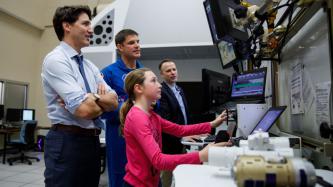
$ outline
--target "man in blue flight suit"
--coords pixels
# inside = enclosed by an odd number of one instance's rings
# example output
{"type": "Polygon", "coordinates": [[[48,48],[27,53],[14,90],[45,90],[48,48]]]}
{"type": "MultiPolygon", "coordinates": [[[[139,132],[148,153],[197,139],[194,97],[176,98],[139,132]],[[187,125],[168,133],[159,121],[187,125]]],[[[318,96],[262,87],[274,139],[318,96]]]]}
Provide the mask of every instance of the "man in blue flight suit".
{"type": "Polygon", "coordinates": [[[139,68],[143,67],[137,59],[140,58],[141,54],[139,42],[138,33],[133,30],[129,29],[124,29],[117,33],[115,40],[116,46],[120,55],[116,62],[108,66],[102,70],[102,73],[106,82],[111,88],[115,90],[118,95],[118,101],[119,103],[118,108],[116,111],[103,114],[106,119],[106,134],[107,156],[108,169],[109,181],[109,187],[122,187],[124,183],[123,178],[125,174],[125,166],[127,162],[126,156],[125,143],[124,138],[120,134],[119,127],[120,123],[119,118],[119,110],[123,102],[127,99],[127,95],[124,89],[124,80],[127,74],[133,70],[139,68]]]}

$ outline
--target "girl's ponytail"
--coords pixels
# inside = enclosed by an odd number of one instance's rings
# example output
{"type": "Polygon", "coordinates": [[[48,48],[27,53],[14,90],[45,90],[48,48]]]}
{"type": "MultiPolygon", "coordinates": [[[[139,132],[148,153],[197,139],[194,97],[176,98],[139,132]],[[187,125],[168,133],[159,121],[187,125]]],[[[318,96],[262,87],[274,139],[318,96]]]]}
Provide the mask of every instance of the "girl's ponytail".
{"type": "Polygon", "coordinates": [[[124,134],[123,130],[124,130],[125,119],[126,119],[127,114],[134,104],[133,103],[132,99],[128,98],[123,104],[121,107],[119,114],[120,124],[120,131],[122,135],[124,134]]]}
{"type": "Polygon", "coordinates": [[[127,94],[128,94],[128,98],[123,104],[121,107],[119,114],[120,123],[120,132],[123,136],[124,132],[124,128],[126,117],[130,109],[133,107],[135,100],[134,88],[136,84],[143,85],[143,83],[145,79],[145,72],[150,71],[152,71],[150,69],[146,68],[141,68],[132,71],[129,73],[127,75],[124,82],[125,82],[124,88],[127,94]]]}

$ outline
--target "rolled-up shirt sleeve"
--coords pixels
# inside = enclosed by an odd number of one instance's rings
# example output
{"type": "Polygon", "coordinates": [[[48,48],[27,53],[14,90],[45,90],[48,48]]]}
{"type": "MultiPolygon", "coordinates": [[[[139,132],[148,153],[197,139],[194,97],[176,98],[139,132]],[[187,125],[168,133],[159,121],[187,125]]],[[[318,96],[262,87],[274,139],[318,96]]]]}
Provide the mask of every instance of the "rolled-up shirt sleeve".
{"type": "Polygon", "coordinates": [[[66,63],[66,59],[62,58],[58,58],[60,57],[55,55],[54,56],[50,55],[45,60],[43,65],[42,76],[47,82],[55,91],[61,99],[63,99],[65,104],[65,108],[71,113],[73,114],[79,106],[85,99],[86,93],[83,89],[79,84],[70,64],[66,63]]]}
{"type": "Polygon", "coordinates": [[[116,93],[105,81],[102,74],[97,67],[93,66],[91,66],[94,72],[95,78],[97,83],[99,84],[101,83],[105,85],[106,92],[108,93],[112,93],[116,94],[116,93]]]}

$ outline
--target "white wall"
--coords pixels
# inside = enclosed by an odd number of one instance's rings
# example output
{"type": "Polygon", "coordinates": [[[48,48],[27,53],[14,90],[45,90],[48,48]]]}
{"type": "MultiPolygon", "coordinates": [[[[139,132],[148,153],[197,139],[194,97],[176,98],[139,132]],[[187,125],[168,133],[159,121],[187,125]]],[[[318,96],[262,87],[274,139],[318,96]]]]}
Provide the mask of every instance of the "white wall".
{"type": "Polygon", "coordinates": [[[36,69],[38,62],[39,48],[39,44],[41,33],[41,31],[32,26],[14,18],[0,11],[0,38],[1,42],[0,49],[0,55],[1,59],[0,64],[0,78],[4,79],[29,83],[28,106],[34,108],[36,99],[35,96],[36,92],[35,91],[37,86],[36,81],[36,75],[39,73],[36,69]]]}
{"type": "MultiPolygon", "coordinates": [[[[1,43],[0,48],[0,78],[10,80],[29,83],[28,104],[28,108],[35,108],[39,110],[36,106],[37,101],[41,100],[43,98],[36,98],[38,84],[36,80],[38,75],[40,74],[36,67],[38,66],[39,56],[39,50],[40,48],[39,43],[41,34],[40,30],[33,26],[15,18],[1,11],[0,12],[0,39],[1,43]]],[[[2,137],[0,140],[0,147],[2,147],[2,137]]]]}
{"type": "Polygon", "coordinates": [[[56,8],[63,6],[80,5],[85,5],[89,6],[91,10],[99,4],[107,4],[112,2],[116,0],[44,0],[42,1],[47,1],[46,4],[45,8],[43,9],[45,17],[43,19],[43,25],[50,26],[52,26],[52,22],[53,16],[55,12],[56,8]]]}
{"type": "Polygon", "coordinates": [[[212,44],[210,32],[203,5],[203,0],[132,0],[128,12],[127,18],[125,22],[125,28],[130,28],[136,30],[140,35],[140,41],[143,47],[148,46],[157,46],[162,47],[167,46],[210,45],[212,44]]]}
{"type": "Polygon", "coordinates": [[[17,0],[0,0],[0,11],[3,11],[12,16],[30,25],[42,30],[44,25],[43,24],[43,20],[45,16],[44,16],[46,13],[43,8],[47,5],[45,0],[31,0],[27,1],[17,0]]]}

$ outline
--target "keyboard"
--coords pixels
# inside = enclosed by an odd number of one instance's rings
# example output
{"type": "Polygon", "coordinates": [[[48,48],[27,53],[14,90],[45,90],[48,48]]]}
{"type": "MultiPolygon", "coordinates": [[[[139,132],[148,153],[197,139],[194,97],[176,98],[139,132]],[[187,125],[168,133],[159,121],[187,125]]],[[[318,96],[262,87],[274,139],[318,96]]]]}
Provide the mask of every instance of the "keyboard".
{"type": "Polygon", "coordinates": [[[225,103],[222,105],[222,108],[225,108],[229,110],[235,110],[236,108],[237,102],[234,102],[230,101],[225,103]]]}
{"type": "Polygon", "coordinates": [[[195,142],[200,143],[204,142],[203,141],[203,140],[195,138],[192,138],[195,142]]]}
{"type": "Polygon", "coordinates": [[[216,136],[217,135],[208,135],[204,140],[204,142],[215,142],[216,136]]]}

